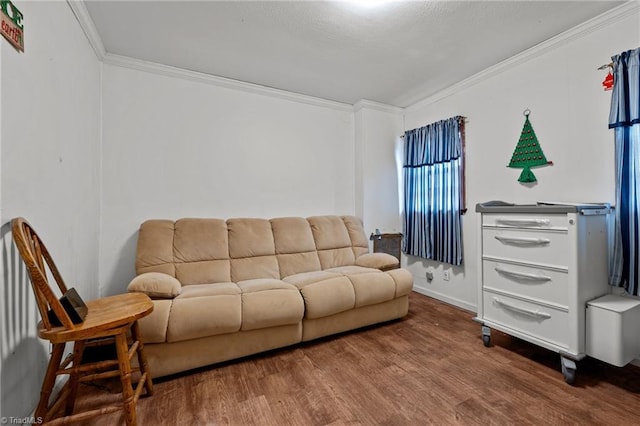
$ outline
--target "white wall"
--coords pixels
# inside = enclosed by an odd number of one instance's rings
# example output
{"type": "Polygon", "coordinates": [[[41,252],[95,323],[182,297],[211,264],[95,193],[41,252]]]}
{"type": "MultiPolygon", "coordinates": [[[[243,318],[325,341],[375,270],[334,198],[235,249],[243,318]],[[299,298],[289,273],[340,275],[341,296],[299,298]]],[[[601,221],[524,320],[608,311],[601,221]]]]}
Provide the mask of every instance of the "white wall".
{"type": "Polygon", "coordinates": [[[55,260],[68,285],[76,288],[85,299],[97,298],[98,262],[100,102],[100,64],[66,2],[32,2],[16,1],[16,5],[24,15],[25,35],[25,53],[18,53],[4,39],[0,39],[1,63],[1,184],[2,293],[0,297],[2,341],[1,356],[1,416],[25,417],[35,408],[48,356],[48,346],[36,336],[36,326],[39,316],[25,270],[12,242],[9,223],[12,217],[23,216],[36,228],[55,260]]]}
{"type": "Polygon", "coordinates": [[[145,220],[153,218],[212,217],[216,218],[298,216],[354,213],[354,125],[352,109],[324,107],[222,87],[212,84],[105,64],[103,80],[103,144],[102,167],[103,172],[101,236],[101,293],[105,295],[124,291],[134,272],[135,250],[139,226],[145,220]]]}
{"type": "Polygon", "coordinates": [[[395,158],[396,142],[398,138],[403,132],[403,124],[402,109],[367,101],[361,101],[354,106],[355,115],[356,175],[356,215],[363,219],[365,231],[368,235],[378,229],[383,233],[388,232],[392,233],[401,232],[402,225],[399,213],[398,188],[395,158]]]}
{"type": "Polygon", "coordinates": [[[412,129],[455,115],[466,115],[466,172],[468,213],[463,217],[464,266],[452,269],[452,281],[442,281],[442,264],[412,258],[406,259],[419,291],[472,310],[476,307],[477,237],[475,203],[496,199],[520,203],[533,203],[544,200],[578,202],[614,202],[614,159],[613,135],[607,128],[611,92],[604,92],[600,85],[606,73],[595,68],[610,61],[610,56],[640,45],[638,8],[625,19],[608,21],[602,27],[559,43],[547,49],[536,49],[471,79],[455,88],[436,95],[408,108],[405,114],[405,129],[412,129]],[[531,111],[530,120],[547,159],[553,161],[553,166],[532,169],[539,182],[529,187],[516,181],[521,170],[507,168],[524,122],[523,112],[528,107],[531,111]],[[428,268],[436,268],[435,279],[428,284],[424,276],[428,268]]]}

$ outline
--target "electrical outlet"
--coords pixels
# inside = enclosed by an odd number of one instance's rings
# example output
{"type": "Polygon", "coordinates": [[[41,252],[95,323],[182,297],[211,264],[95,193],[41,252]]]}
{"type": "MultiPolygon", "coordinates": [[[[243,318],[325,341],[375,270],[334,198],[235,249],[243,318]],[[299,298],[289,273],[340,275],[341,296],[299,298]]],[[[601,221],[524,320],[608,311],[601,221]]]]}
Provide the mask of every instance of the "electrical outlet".
{"type": "Polygon", "coordinates": [[[450,279],[450,271],[449,269],[445,269],[444,271],[443,269],[443,280],[445,281],[449,281],[450,279]]]}
{"type": "Polygon", "coordinates": [[[433,279],[434,278],[433,271],[430,270],[426,272],[426,278],[428,282],[431,282],[433,279]]]}

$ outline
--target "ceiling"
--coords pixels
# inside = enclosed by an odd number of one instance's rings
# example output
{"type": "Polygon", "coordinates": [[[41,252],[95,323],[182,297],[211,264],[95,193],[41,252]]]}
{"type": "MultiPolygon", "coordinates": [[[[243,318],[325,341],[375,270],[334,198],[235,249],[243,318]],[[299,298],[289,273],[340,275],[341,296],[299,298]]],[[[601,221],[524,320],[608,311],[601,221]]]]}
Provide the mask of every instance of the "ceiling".
{"type": "Polygon", "coordinates": [[[353,104],[362,99],[403,107],[410,105],[623,3],[610,1],[393,1],[373,6],[354,1],[139,1],[85,0],[86,7],[108,53],[124,56],[349,104],[353,104]]]}

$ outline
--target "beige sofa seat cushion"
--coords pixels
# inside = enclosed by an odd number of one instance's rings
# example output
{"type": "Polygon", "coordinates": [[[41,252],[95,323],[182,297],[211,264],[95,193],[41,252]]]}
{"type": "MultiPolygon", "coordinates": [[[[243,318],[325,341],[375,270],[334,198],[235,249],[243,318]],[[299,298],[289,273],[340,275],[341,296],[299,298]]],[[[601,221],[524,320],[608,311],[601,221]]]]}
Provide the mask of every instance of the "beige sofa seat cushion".
{"type": "Polygon", "coordinates": [[[377,252],[379,253],[368,253],[364,254],[357,258],[355,264],[360,266],[382,270],[400,266],[400,262],[395,256],[385,253],[377,252]]]}
{"type": "Polygon", "coordinates": [[[167,342],[173,342],[240,331],[242,323],[242,300],[241,289],[234,283],[227,283],[204,284],[184,286],[180,295],[174,299],[169,318],[167,333],[167,342]]]}
{"type": "Polygon", "coordinates": [[[255,279],[237,282],[242,294],[242,323],[241,330],[244,331],[277,326],[296,324],[302,321],[304,313],[304,303],[299,291],[294,285],[275,279],[255,279]]]}
{"type": "Polygon", "coordinates": [[[374,272],[353,274],[348,276],[353,286],[355,294],[355,308],[371,305],[388,301],[394,299],[396,291],[396,284],[392,277],[387,274],[378,271],[374,272]]]}
{"type": "Polygon", "coordinates": [[[309,282],[303,285],[298,285],[301,294],[304,300],[305,308],[304,318],[309,319],[319,318],[328,316],[348,310],[353,309],[355,305],[355,293],[351,281],[345,276],[337,276],[313,282],[309,282]]]}
{"type": "Polygon", "coordinates": [[[148,272],[137,276],[132,280],[128,286],[128,292],[139,292],[144,293],[153,299],[163,298],[170,299],[180,294],[182,285],[177,279],[170,275],[157,272],[148,272]]]}
{"type": "Polygon", "coordinates": [[[396,298],[407,295],[412,292],[413,286],[413,276],[408,270],[404,269],[395,269],[385,272],[385,273],[392,277],[396,285],[395,299],[396,298]]]}
{"type": "Polygon", "coordinates": [[[309,284],[325,280],[332,278],[340,277],[342,274],[334,272],[322,271],[311,271],[313,272],[308,272],[296,274],[283,278],[283,281],[294,285],[299,288],[301,288],[309,284]]]}
{"type": "Polygon", "coordinates": [[[325,271],[329,272],[336,273],[343,275],[349,275],[347,276],[354,275],[364,273],[380,273],[380,270],[377,269],[353,265],[349,265],[340,267],[330,268],[325,271]]]}
{"type": "Polygon", "coordinates": [[[154,307],[153,311],[148,315],[138,320],[141,336],[144,343],[164,343],[166,340],[167,330],[170,312],[173,300],[168,300],[153,300],[154,307]]]}
{"type": "Polygon", "coordinates": [[[236,283],[230,282],[223,282],[222,283],[196,284],[183,286],[181,293],[177,298],[179,299],[194,298],[206,296],[235,295],[242,293],[236,283]]]}

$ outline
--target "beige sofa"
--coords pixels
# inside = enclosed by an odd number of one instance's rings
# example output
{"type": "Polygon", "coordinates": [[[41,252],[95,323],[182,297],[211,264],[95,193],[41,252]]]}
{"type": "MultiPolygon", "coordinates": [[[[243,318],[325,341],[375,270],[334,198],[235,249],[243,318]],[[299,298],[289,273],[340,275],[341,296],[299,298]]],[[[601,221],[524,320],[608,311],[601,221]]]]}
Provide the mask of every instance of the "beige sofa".
{"type": "Polygon", "coordinates": [[[136,260],[136,276],[127,289],[146,293],[154,300],[154,312],[139,322],[152,375],[158,377],[289,345],[405,316],[408,311],[408,295],[414,286],[411,274],[403,269],[390,269],[399,264],[395,257],[381,253],[368,253],[368,241],[360,219],[349,216],[319,216],[306,218],[244,219],[208,219],[148,220],[140,226],[136,260]]]}

